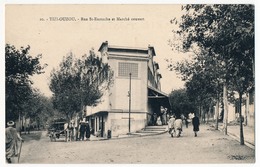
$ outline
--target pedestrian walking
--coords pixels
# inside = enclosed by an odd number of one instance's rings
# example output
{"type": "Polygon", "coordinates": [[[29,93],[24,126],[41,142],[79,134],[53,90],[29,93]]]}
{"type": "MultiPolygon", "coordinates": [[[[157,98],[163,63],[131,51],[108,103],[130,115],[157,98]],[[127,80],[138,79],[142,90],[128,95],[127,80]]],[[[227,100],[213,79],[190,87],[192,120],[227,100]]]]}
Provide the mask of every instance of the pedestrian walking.
{"type": "Polygon", "coordinates": [[[170,116],[170,118],[168,122],[168,132],[171,136],[172,138],[174,136],[174,132],[175,132],[174,128],[174,124],[175,118],[174,116],[170,116]]]}
{"type": "Polygon", "coordinates": [[[194,117],[192,119],[193,129],[195,137],[197,137],[197,133],[199,130],[199,126],[200,124],[199,119],[195,113],[194,112],[194,117]]]}
{"type": "Polygon", "coordinates": [[[17,131],[15,127],[14,129],[14,123],[13,121],[9,121],[7,124],[8,127],[5,129],[6,151],[6,162],[9,163],[15,163],[19,162],[20,152],[21,154],[21,148],[23,140],[17,131]]]}
{"type": "Polygon", "coordinates": [[[174,125],[176,136],[176,137],[180,137],[182,130],[182,120],[180,116],[177,116],[175,122],[174,120],[174,125]]]}
{"type": "Polygon", "coordinates": [[[185,121],[186,128],[188,128],[188,124],[189,124],[187,117],[184,117],[184,121],[185,121]]]}
{"type": "Polygon", "coordinates": [[[86,123],[86,140],[89,140],[91,133],[90,132],[90,128],[88,120],[86,123]]]}
{"type": "Polygon", "coordinates": [[[186,116],[183,115],[185,114],[181,114],[181,118],[184,123],[185,123],[186,127],[187,129],[188,127],[188,121],[186,116]]]}

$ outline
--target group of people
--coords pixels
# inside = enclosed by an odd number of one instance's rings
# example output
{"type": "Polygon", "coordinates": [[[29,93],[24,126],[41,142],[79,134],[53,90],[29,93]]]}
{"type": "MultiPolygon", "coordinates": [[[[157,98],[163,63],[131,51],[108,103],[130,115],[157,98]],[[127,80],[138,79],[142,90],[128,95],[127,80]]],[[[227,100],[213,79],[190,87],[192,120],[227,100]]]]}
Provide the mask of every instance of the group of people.
{"type": "Polygon", "coordinates": [[[90,126],[88,121],[84,122],[80,122],[79,129],[80,134],[79,135],[79,140],[85,141],[84,140],[84,135],[86,138],[86,140],[89,140],[91,133],[90,126]]]}
{"type": "Polygon", "coordinates": [[[160,108],[160,112],[156,112],[158,113],[154,112],[151,116],[151,123],[149,124],[154,125],[156,125],[154,126],[159,125],[167,125],[167,108],[164,108],[162,105],[160,108]]]}
{"type": "Polygon", "coordinates": [[[86,121],[80,121],[79,123],[79,127],[75,129],[78,129],[78,132],[75,132],[73,122],[70,122],[70,124],[66,123],[64,125],[65,137],[67,138],[64,140],[68,141],[72,141],[74,139],[81,141],[85,140],[86,137],[86,140],[89,140],[91,135],[91,129],[88,121],[84,122],[86,121]]]}
{"type": "MultiPolygon", "coordinates": [[[[170,115],[170,118],[168,122],[168,131],[171,136],[172,137],[177,136],[175,137],[180,137],[180,136],[182,132],[182,122],[185,121],[186,127],[188,127],[187,124],[187,119],[183,119],[182,116],[177,115],[179,116],[172,115],[171,117],[170,115]]],[[[200,124],[199,119],[196,115],[195,113],[190,113],[189,117],[192,121],[193,129],[195,138],[196,136],[197,138],[197,134],[199,130],[199,126],[200,124]]]]}
{"type": "MultiPolygon", "coordinates": [[[[23,140],[19,134],[14,126],[16,124],[12,121],[7,122],[7,128],[5,129],[6,143],[6,162],[9,163],[14,163],[19,162],[19,158],[21,150],[23,140]]],[[[169,134],[171,134],[171,137],[174,137],[176,134],[176,138],[180,136],[182,131],[182,120],[181,116],[171,116],[168,122],[169,134]]],[[[75,136],[80,140],[83,141],[84,139],[89,140],[91,133],[91,129],[88,121],[84,122],[85,121],[81,121],[79,124],[79,136],[75,136]]],[[[191,117],[193,128],[195,138],[196,137],[199,130],[199,124],[200,126],[199,118],[195,115],[197,114],[189,114],[190,119],[191,117]]],[[[71,140],[71,139],[73,135],[72,127],[72,123],[68,124],[63,125],[65,130],[66,130],[66,141],[71,140]]]]}

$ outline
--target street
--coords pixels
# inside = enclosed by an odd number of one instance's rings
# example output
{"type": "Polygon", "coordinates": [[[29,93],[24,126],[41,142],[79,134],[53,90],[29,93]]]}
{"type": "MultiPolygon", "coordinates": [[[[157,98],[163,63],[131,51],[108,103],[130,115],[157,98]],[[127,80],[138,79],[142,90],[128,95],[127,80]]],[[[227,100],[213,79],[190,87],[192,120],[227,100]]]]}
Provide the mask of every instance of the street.
{"type": "Polygon", "coordinates": [[[200,132],[198,133],[198,137],[194,137],[193,131],[191,126],[183,128],[182,136],[178,138],[171,138],[169,134],[165,133],[160,135],[141,137],[118,139],[114,139],[98,141],[82,141],[64,142],[62,139],[52,143],[44,131],[40,137],[40,132],[35,132],[29,135],[23,135],[25,141],[23,145],[20,161],[23,164],[47,164],[118,164],[122,163],[127,164],[201,164],[224,163],[255,163],[255,150],[245,146],[241,146],[239,143],[229,136],[224,136],[222,132],[215,130],[207,125],[200,125],[200,132]],[[29,138],[30,135],[35,137],[29,138]]]}

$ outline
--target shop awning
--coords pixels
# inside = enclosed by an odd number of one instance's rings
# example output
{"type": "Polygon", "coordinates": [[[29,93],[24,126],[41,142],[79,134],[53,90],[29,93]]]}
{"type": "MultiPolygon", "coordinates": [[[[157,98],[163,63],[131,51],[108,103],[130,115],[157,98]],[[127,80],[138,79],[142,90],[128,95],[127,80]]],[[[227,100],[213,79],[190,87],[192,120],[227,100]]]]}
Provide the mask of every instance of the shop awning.
{"type": "Polygon", "coordinates": [[[108,115],[108,111],[100,111],[86,116],[88,119],[88,117],[99,116],[103,116],[108,115]]]}
{"type": "Polygon", "coordinates": [[[157,103],[159,103],[164,107],[168,108],[168,109],[172,108],[170,106],[168,95],[168,94],[165,93],[161,91],[150,86],[148,86],[148,99],[153,101],[157,103]]]}

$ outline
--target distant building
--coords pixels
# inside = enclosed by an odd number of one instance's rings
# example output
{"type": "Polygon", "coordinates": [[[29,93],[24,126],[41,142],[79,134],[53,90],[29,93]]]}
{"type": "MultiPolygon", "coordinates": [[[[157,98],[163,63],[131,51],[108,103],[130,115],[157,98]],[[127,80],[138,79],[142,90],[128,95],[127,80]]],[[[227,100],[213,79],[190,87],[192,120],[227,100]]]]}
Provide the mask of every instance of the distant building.
{"type": "MultiPolygon", "coordinates": [[[[241,108],[242,106],[241,113],[241,114],[243,118],[243,124],[252,127],[254,127],[255,123],[255,111],[254,100],[254,96],[255,92],[253,87],[249,92],[248,94],[244,94],[243,99],[245,99],[244,104],[242,101],[241,108]]],[[[240,119],[239,118],[239,101],[237,101],[234,105],[230,104],[229,103],[228,114],[228,122],[232,122],[236,121],[238,123],[240,119]]]]}
{"type": "Polygon", "coordinates": [[[116,136],[130,132],[134,132],[143,128],[148,125],[152,124],[155,118],[153,117],[154,113],[159,116],[161,112],[160,107],[170,108],[168,95],[162,92],[161,89],[160,79],[162,78],[161,74],[158,72],[159,64],[154,62],[153,59],[156,55],[154,47],[150,46],[147,48],[137,48],[114,46],[109,45],[108,42],[103,42],[100,47],[99,51],[104,62],[108,63],[113,71],[113,83],[109,90],[106,91],[99,104],[94,107],[86,106],[86,118],[96,133],[99,132],[100,136],[107,137],[111,135],[116,136]],[[129,115],[129,110],[130,112],[130,118],[129,115]],[[129,124],[129,119],[130,121],[130,127],[129,124]]]}
{"type": "MultiPolygon", "coordinates": [[[[255,96],[255,92],[254,88],[251,88],[248,94],[244,94],[242,98],[244,99],[244,102],[242,102],[241,107],[241,114],[243,118],[243,124],[251,127],[255,127],[255,96]]],[[[236,94],[237,98],[237,101],[233,104],[229,102],[228,103],[228,123],[239,123],[240,120],[239,115],[239,107],[238,94],[236,94]]],[[[219,114],[218,118],[221,118],[221,112],[219,112],[219,114]]],[[[216,111],[216,105],[214,110],[216,111]]]]}

